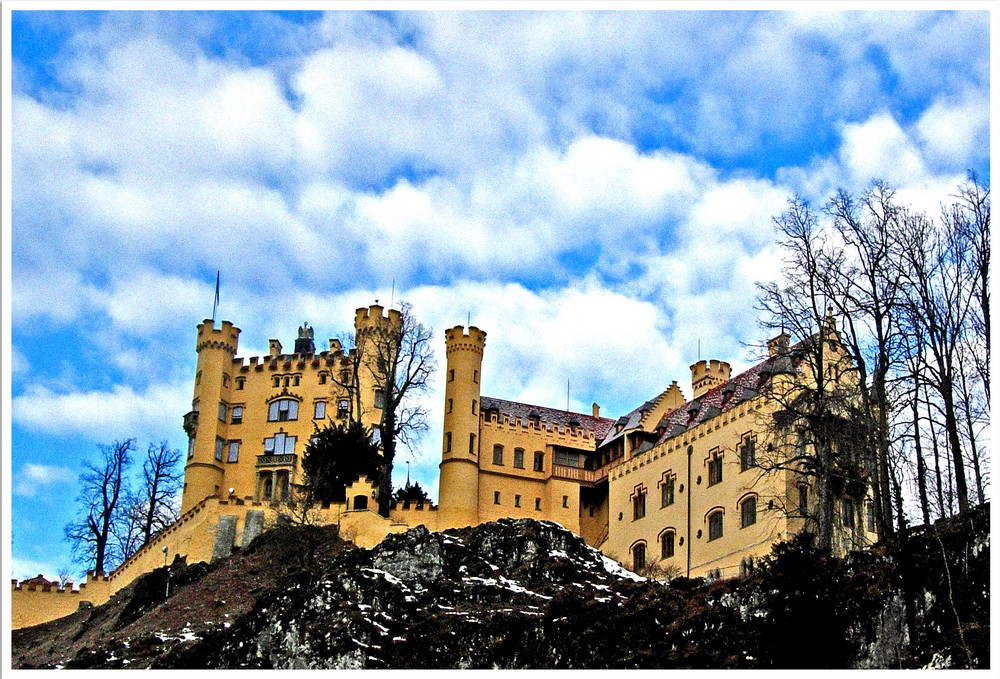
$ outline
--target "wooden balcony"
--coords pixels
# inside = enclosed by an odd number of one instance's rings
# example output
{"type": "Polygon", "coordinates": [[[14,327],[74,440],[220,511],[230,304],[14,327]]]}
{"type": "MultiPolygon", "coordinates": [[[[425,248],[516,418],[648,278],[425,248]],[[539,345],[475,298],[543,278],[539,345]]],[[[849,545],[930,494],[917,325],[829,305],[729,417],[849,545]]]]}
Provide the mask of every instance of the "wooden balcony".
{"type": "Polygon", "coordinates": [[[575,481],[590,486],[592,486],[606,479],[610,465],[602,467],[596,470],[589,470],[584,468],[553,464],[552,471],[552,477],[575,481]]]}

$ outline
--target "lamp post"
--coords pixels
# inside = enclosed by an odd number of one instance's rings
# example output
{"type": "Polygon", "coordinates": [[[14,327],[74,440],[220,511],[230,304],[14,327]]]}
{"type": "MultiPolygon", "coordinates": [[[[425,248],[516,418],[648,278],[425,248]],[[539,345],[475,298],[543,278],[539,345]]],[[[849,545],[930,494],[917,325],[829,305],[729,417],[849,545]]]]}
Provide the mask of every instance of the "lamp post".
{"type": "Polygon", "coordinates": [[[170,568],[167,564],[168,548],[169,547],[165,546],[162,549],[164,556],[164,565],[167,569],[167,574],[166,593],[165,598],[168,599],[170,590],[170,568]]]}

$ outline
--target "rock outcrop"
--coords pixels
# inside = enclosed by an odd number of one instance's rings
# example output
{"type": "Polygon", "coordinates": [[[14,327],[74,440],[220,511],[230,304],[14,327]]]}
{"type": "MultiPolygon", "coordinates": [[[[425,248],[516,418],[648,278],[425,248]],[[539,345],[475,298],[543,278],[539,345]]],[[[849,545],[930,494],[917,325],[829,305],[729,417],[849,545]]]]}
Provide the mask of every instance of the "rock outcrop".
{"type": "Polygon", "coordinates": [[[627,571],[555,523],[509,520],[435,534],[421,527],[388,538],[373,550],[354,549],[337,539],[332,529],[284,528],[268,532],[229,559],[185,568],[178,564],[171,576],[175,589],[166,599],[166,569],[151,573],[108,605],[13,634],[13,666],[227,668],[704,668],[989,666],[989,507],[916,532],[907,545],[907,569],[900,568],[899,547],[840,560],[814,551],[804,541],[785,543],[747,579],[712,582],[679,578],[665,584],[627,571]]]}

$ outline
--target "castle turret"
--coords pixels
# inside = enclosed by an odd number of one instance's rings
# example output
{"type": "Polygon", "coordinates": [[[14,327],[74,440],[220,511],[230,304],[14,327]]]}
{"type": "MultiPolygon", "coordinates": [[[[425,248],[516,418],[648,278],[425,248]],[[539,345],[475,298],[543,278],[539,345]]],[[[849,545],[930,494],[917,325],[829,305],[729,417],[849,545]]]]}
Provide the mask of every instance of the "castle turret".
{"type": "Polygon", "coordinates": [[[728,363],[714,359],[710,361],[702,360],[690,366],[692,377],[693,398],[697,399],[711,389],[729,380],[731,373],[731,368],[728,363]]]}
{"type": "Polygon", "coordinates": [[[183,513],[206,497],[220,494],[224,476],[222,459],[226,437],[226,415],[221,412],[221,408],[228,405],[228,393],[232,386],[230,372],[237,349],[240,330],[227,321],[222,321],[220,329],[215,329],[213,320],[207,319],[197,326],[197,362],[192,411],[185,416],[184,426],[189,438],[181,511],[183,513]]]}
{"type": "Polygon", "coordinates": [[[478,504],[479,500],[479,424],[481,369],[486,333],[471,325],[466,334],[464,326],[457,326],[446,331],[446,351],[447,359],[442,459],[440,466],[439,509],[442,525],[453,526],[474,525],[479,522],[478,504]]]}

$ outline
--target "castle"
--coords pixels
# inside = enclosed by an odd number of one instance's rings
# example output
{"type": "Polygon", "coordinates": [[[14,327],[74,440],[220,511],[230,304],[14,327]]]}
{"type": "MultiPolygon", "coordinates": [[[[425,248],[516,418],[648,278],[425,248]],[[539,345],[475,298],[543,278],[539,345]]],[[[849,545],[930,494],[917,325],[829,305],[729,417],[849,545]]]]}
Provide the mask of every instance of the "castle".
{"type": "MultiPolygon", "coordinates": [[[[508,517],[557,521],[590,544],[636,571],[654,566],[671,575],[727,577],[740,575],[777,542],[804,530],[814,499],[808,478],[792,469],[764,472],[757,458],[771,447],[767,426],[775,406],[766,394],[808,377],[789,367],[789,336],[782,334],[768,342],[768,358],[735,377],[728,363],[713,359],[691,365],[691,398],[686,398],[677,382],[617,419],[602,417],[596,403],[589,415],[484,396],[482,366],[487,333],[475,327],[457,326],[445,331],[446,369],[438,506],[395,506],[386,518],[375,513],[377,490],[372,480],[360,479],[347,490],[346,502],[322,507],[318,521],[338,524],[342,535],[367,548],[389,535],[422,524],[433,531],[466,526],[508,517]]],[[[87,590],[13,582],[12,627],[26,626],[70,614],[83,599],[99,605],[138,576],[181,556],[191,562],[227,556],[235,545],[246,545],[276,517],[281,501],[302,478],[301,457],[317,426],[357,419],[372,427],[380,421],[383,398],[368,370],[355,370],[354,389],[344,389],[358,360],[370,360],[369,344],[379,332],[394,332],[401,324],[400,312],[375,305],[355,311],[355,348],[346,349],[335,338],[318,354],[308,324],[301,326],[292,353],[285,354],[278,339],[270,340],[268,357],[237,358],[240,330],[225,320],[218,329],[210,319],[197,326],[197,362],[191,411],[183,417],[188,444],[180,519],[110,574],[88,574],[87,590]]],[[[877,537],[869,498],[844,496],[838,500],[838,538],[840,546],[872,544],[877,537]]],[[[832,319],[825,330],[832,362],[844,355],[832,319]]]]}

